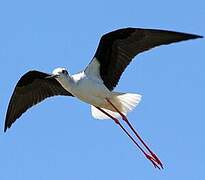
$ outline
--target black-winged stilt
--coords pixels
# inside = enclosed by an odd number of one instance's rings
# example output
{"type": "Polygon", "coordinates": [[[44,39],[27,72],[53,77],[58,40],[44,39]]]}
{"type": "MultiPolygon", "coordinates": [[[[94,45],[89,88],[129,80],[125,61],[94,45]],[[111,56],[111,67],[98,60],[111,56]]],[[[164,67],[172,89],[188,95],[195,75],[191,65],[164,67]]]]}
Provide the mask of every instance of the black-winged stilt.
{"type": "Polygon", "coordinates": [[[40,102],[46,98],[57,95],[73,96],[91,105],[92,113],[93,117],[99,119],[106,119],[110,118],[114,120],[142,152],[152,163],[156,168],[164,168],[158,157],[154,154],[141,138],[128,120],[126,116],[129,111],[132,111],[141,100],[141,95],[128,93],[114,92],[113,90],[117,84],[123,72],[127,66],[136,55],[152,48],[158,46],[191,39],[202,38],[202,36],[191,34],[170,31],[150,29],[132,28],[123,28],[103,35],[93,59],[85,69],[79,73],[70,76],[68,72],[65,68],[57,68],[50,74],[37,71],[30,71],[23,75],[18,82],[11,97],[7,111],[4,131],[6,131],[27,109],[40,102]],[[123,126],[118,119],[120,117],[123,119],[139,140],[144,146],[147,152],[143,149],[123,126]]]}

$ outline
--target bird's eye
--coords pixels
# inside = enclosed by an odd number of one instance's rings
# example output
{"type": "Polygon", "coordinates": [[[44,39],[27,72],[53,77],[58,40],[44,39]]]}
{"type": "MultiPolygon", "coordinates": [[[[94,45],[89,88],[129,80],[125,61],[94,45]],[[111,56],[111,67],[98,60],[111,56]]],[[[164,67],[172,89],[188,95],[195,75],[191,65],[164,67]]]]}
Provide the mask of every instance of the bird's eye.
{"type": "Polygon", "coordinates": [[[67,70],[62,70],[62,73],[67,75],[68,74],[67,70]]]}

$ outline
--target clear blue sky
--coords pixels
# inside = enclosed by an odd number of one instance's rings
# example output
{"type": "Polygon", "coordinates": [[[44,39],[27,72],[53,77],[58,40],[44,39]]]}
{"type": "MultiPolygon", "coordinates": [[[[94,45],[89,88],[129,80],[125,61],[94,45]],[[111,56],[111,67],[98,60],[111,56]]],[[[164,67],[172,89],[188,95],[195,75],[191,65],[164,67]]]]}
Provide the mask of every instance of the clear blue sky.
{"type": "Polygon", "coordinates": [[[84,180],[103,180],[108,179],[127,180],[142,179],[171,180],[175,179],[198,180],[205,179],[204,171],[205,167],[205,143],[204,139],[205,115],[204,105],[205,99],[205,72],[204,39],[189,41],[161,47],[137,56],[123,75],[117,91],[137,92],[143,95],[143,99],[139,106],[128,116],[136,128],[151,147],[159,156],[164,163],[165,169],[161,171],[154,169],[118,127],[111,121],[102,121],[94,120],[90,113],[90,106],[73,98],[57,97],[48,99],[28,111],[17,121],[7,133],[3,133],[4,120],[9,100],[18,79],[27,71],[33,69],[49,72],[59,66],[65,66],[72,73],[82,70],[91,60],[102,34],[123,27],[138,27],[166,29],[205,35],[205,0],[139,1],[112,1],[108,0],[98,1],[68,1],[64,0],[54,1],[44,1],[9,0],[0,2],[0,61],[1,65],[0,78],[0,93],[1,97],[0,120],[0,180],[54,180],[58,179],[65,180],[71,179],[84,180]]]}

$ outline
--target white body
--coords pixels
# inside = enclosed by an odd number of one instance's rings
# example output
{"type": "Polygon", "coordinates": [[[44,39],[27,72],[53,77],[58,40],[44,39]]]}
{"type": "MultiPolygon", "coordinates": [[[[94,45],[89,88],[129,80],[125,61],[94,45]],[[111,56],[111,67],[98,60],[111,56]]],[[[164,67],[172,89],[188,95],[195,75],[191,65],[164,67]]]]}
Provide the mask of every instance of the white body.
{"type": "Polygon", "coordinates": [[[116,117],[120,117],[118,115],[113,108],[108,102],[106,99],[108,99],[126,116],[127,112],[133,110],[135,106],[139,103],[141,99],[141,95],[136,94],[124,93],[112,92],[104,85],[99,72],[99,66],[100,66],[97,60],[93,59],[90,64],[89,64],[85,70],[77,74],[70,76],[68,74],[64,74],[63,75],[62,70],[66,70],[63,68],[58,68],[53,71],[54,76],[55,75],[59,75],[57,79],[62,86],[73,95],[82,101],[92,105],[92,109],[91,107],[93,117],[99,119],[108,119],[109,117],[100,112],[96,107],[99,107],[106,111],[110,114],[116,117]]]}

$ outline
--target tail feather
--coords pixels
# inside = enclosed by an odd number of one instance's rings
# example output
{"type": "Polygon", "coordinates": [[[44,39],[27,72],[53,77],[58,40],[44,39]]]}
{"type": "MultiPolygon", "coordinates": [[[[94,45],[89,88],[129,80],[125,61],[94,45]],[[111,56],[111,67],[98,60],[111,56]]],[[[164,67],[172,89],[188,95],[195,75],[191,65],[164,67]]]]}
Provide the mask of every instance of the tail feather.
{"type": "MultiPolygon", "coordinates": [[[[110,119],[110,117],[109,117],[97,109],[95,106],[91,105],[91,110],[92,116],[96,119],[110,119]]],[[[102,108],[102,109],[112,116],[116,118],[120,118],[120,117],[119,113],[109,110],[108,109],[102,108]]]]}
{"type": "MultiPolygon", "coordinates": [[[[127,115],[127,113],[131,111],[138,105],[140,101],[142,96],[140,94],[124,93],[113,92],[113,97],[110,99],[112,103],[116,106],[119,111],[125,115],[127,115]]],[[[103,113],[93,106],[91,106],[91,108],[92,116],[97,119],[109,119],[109,117],[103,113]]],[[[111,115],[116,118],[118,118],[120,117],[119,113],[116,112],[111,105],[109,105],[105,108],[102,108],[103,110],[107,112],[111,115]]]]}

